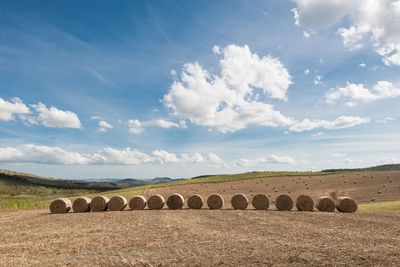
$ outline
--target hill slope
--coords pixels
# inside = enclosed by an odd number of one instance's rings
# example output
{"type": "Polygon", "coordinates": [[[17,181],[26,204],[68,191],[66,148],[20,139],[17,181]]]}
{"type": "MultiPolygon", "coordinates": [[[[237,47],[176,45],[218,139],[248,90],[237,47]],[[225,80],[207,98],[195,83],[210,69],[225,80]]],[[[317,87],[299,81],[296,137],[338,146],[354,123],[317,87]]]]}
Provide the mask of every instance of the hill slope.
{"type": "Polygon", "coordinates": [[[322,172],[345,172],[364,171],[400,171],[400,163],[398,164],[389,164],[381,165],[370,167],[362,168],[344,169],[330,169],[322,170],[322,172]]]}

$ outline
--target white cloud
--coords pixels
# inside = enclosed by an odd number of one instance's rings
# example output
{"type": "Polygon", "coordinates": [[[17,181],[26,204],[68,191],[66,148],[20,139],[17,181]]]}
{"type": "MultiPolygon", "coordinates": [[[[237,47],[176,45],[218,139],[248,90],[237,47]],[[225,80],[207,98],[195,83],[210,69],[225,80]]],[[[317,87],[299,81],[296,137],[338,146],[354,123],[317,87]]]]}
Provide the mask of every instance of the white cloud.
{"type": "Polygon", "coordinates": [[[339,28],[337,32],[342,37],[343,43],[348,49],[358,49],[362,47],[366,41],[371,42],[375,51],[382,57],[383,62],[387,65],[400,65],[400,26],[400,0],[326,0],[322,1],[318,0],[292,0],[297,3],[297,8],[293,9],[294,14],[295,24],[313,30],[319,30],[330,26],[337,25],[343,18],[347,18],[351,24],[347,27],[339,28]]]}
{"type": "Polygon", "coordinates": [[[98,130],[102,132],[107,132],[108,130],[113,128],[113,126],[106,121],[104,120],[100,120],[98,123],[99,127],[98,130]]]}
{"type": "Polygon", "coordinates": [[[160,126],[159,127],[168,129],[171,128],[177,128],[181,129],[186,128],[186,122],[183,120],[178,121],[180,122],[174,122],[162,119],[158,119],[153,122],[156,126],[160,126]]]}
{"type": "Polygon", "coordinates": [[[360,62],[359,67],[364,68],[366,67],[366,64],[365,63],[361,63],[360,62]]]}
{"type": "Polygon", "coordinates": [[[385,118],[380,120],[376,120],[375,122],[380,124],[384,124],[388,123],[392,121],[395,121],[395,119],[391,117],[385,117],[385,118]]]}
{"type": "Polygon", "coordinates": [[[386,81],[378,81],[371,90],[366,88],[365,88],[363,84],[353,84],[349,83],[345,86],[330,90],[324,97],[326,103],[330,104],[334,104],[342,98],[347,106],[353,106],[359,103],[366,103],[377,100],[391,98],[395,98],[400,96],[400,87],[396,86],[390,82],[386,81]]]}
{"type": "Polygon", "coordinates": [[[216,154],[211,152],[212,153],[208,153],[207,155],[207,159],[212,163],[215,164],[222,164],[223,162],[221,158],[216,154]]]}
{"type": "Polygon", "coordinates": [[[65,150],[58,147],[43,146],[31,144],[26,144],[15,147],[0,147],[0,163],[24,163],[47,164],[70,165],[122,165],[157,164],[179,163],[182,164],[196,164],[204,161],[203,156],[199,153],[187,154],[183,152],[179,158],[173,153],[163,150],[155,150],[150,155],[130,148],[121,149],[117,149],[109,147],[104,148],[97,152],[92,154],[88,154],[65,150]]]}
{"type": "Polygon", "coordinates": [[[333,121],[321,120],[315,120],[305,119],[301,122],[297,122],[290,126],[289,130],[297,132],[299,132],[311,130],[319,128],[330,129],[339,129],[353,127],[357,125],[368,123],[371,121],[367,118],[365,118],[350,116],[342,116],[340,117],[339,117],[333,121]]]}
{"type": "Polygon", "coordinates": [[[83,164],[87,164],[90,162],[90,158],[82,154],[75,152],[66,151],[62,149],[57,147],[40,146],[29,144],[25,144],[15,148],[11,147],[6,147],[0,148],[0,162],[15,163],[28,163],[51,164],[63,164],[68,165],[75,164],[79,165],[83,164]]]}
{"type": "Polygon", "coordinates": [[[309,71],[311,70],[307,69],[305,71],[304,69],[304,74],[307,75],[311,72],[309,71]]]}
{"type": "Polygon", "coordinates": [[[81,123],[77,115],[73,112],[60,110],[52,105],[49,109],[42,102],[37,104],[31,105],[37,114],[34,116],[25,116],[24,121],[33,124],[40,124],[47,127],[56,128],[81,128],[81,123]]]}
{"type": "Polygon", "coordinates": [[[314,85],[316,85],[323,84],[322,79],[322,77],[318,75],[316,76],[315,77],[313,81],[314,85]]]}
{"type": "Polygon", "coordinates": [[[142,124],[139,120],[135,119],[129,119],[128,122],[129,132],[135,134],[139,134],[143,132],[144,130],[143,126],[142,128],[142,124]]]}
{"type": "Polygon", "coordinates": [[[296,162],[293,158],[288,156],[284,156],[270,155],[269,157],[265,158],[249,159],[243,158],[239,160],[235,163],[236,166],[243,167],[250,167],[262,164],[295,164],[296,162]]]}
{"type": "Polygon", "coordinates": [[[157,160],[161,163],[171,163],[178,162],[179,160],[176,155],[176,154],[168,152],[164,150],[155,150],[152,154],[155,158],[157,160]]]}
{"type": "Polygon", "coordinates": [[[213,52],[223,55],[219,62],[221,70],[220,75],[212,75],[197,63],[189,63],[184,65],[180,79],[174,81],[163,100],[166,107],[170,109],[173,115],[186,119],[195,124],[214,128],[223,133],[230,132],[245,128],[249,125],[259,125],[275,127],[289,125],[293,119],[284,116],[271,105],[258,100],[259,96],[255,92],[256,88],[261,90],[262,96],[285,100],[287,99],[286,92],[291,83],[291,77],[279,60],[269,56],[261,58],[257,55],[252,53],[247,46],[230,45],[224,48],[214,47],[213,52]]]}
{"type": "Polygon", "coordinates": [[[325,133],[321,131],[313,134],[312,135],[312,136],[317,137],[323,136],[325,133]]]}
{"type": "Polygon", "coordinates": [[[12,98],[11,102],[3,100],[4,99],[0,98],[0,121],[10,121],[15,119],[15,115],[27,114],[31,113],[29,107],[22,102],[23,101],[18,98],[12,98]]]}
{"type": "Polygon", "coordinates": [[[204,160],[203,156],[199,153],[195,153],[191,155],[184,153],[183,152],[180,156],[180,161],[184,163],[200,163],[204,161],[204,160]]]}
{"type": "Polygon", "coordinates": [[[396,157],[388,157],[384,158],[380,160],[380,164],[395,164],[400,163],[400,159],[396,157]]]}

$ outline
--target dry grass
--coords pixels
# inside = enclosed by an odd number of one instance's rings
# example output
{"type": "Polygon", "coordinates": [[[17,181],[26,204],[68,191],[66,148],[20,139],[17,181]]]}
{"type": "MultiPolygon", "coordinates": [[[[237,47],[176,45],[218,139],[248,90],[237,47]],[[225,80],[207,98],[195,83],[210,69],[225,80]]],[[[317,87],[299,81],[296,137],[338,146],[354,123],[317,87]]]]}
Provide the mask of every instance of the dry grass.
{"type": "Polygon", "coordinates": [[[203,210],[178,211],[162,210],[155,210],[89,213],[51,215],[47,211],[3,212],[0,217],[0,266],[193,266],[332,266],[400,266],[400,238],[398,226],[400,212],[358,212],[353,214],[316,212],[310,213],[243,210],[203,210]]]}

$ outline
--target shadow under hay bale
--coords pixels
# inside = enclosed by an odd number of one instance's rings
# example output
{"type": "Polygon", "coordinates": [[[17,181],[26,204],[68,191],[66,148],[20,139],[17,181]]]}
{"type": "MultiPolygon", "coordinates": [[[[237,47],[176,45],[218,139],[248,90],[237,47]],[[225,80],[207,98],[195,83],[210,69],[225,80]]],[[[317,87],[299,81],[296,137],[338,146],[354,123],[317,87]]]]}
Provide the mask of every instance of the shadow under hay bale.
{"type": "Polygon", "coordinates": [[[190,197],[189,198],[187,202],[189,208],[192,209],[201,209],[203,205],[203,199],[200,194],[195,194],[190,197]]]}
{"type": "Polygon", "coordinates": [[[263,194],[258,194],[253,197],[252,202],[253,207],[257,210],[268,210],[269,206],[269,200],[267,196],[263,194]]]}
{"type": "Polygon", "coordinates": [[[110,200],[108,204],[108,209],[111,211],[120,211],[124,210],[127,205],[127,201],[126,198],[120,195],[116,195],[118,196],[113,196],[110,200]]]}
{"type": "Polygon", "coordinates": [[[132,198],[129,202],[129,208],[132,210],[143,210],[145,208],[147,201],[145,197],[140,195],[132,198]]]}
{"type": "Polygon", "coordinates": [[[276,198],[275,203],[276,208],[280,211],[287,211],[292,210],[292,209],[294,205],[293,201],[290,196],[283,194],[281,195],[280,195],[276,198]]]}
{"type": "Polygon", "coordinates": [[[167,204],[168,208],[173,210],[182,209],[184,204],[184,200],[183,196],[177,193],[170,195],[167,200],[167,204]]]}
{"type": "Polygon", "coordinates": [[[314,207],[314,202],[312,198],[310,196],[306,195],[301,195],[297,198],[296,203],[296,208],[300,211],[313,211],[314,207]]]}
{"type": "Polygon", "coordinates": [[[209,196],[207,200],[207,204],[210,209],[221,209],[223,207],[224,203],[223,197],[221,195],[217,194],[213,194],[209,196]]]}
{"type": "Polygon", "coordinates": [[[90,210],[91,199],[86,197],[78,197],[73,203],[72,208],[74,212],[79,213],[85,212],[89,212],[90,210]]]}
{"type": "Polygon", "coordinates": [[[335,203],[333,199],[329,197],[325,196],[324,197],[320,197],[318,198],[316,203],[316,207],[319,211],[326,212],[333,212],[335,209],[335,203]]]}
{"type": "Polygon", "coordinates": [[[163,208],[165,204],[165,200],[164,200],[163,196],[159,195],[160,194],[157,194],[150,196],[147,202],[147,205],[149,209],[154,210],[162,209],[163,208]]]}
{"type": "Polygon", "coordinates": [[[59,198],[52,201],[52,203],[50,205],[50,212],[55,214],[66,213],[70,211],[72,207],[72,205],[71,201],[67,198],[59,198]]]}
{"type": "Polygon", "coordinates": [[[357,211],[358,207],[357,203],[352,199],[349,197],[339,197],[336,201],[336,207],[338,211],[346,213],[353,213],[357,211]]]}
{"type": "Polygon", "coordinates": [[[95,212],[99,212],[106,211],[108,208],[109,198],[104,196],[96,196],[96,197],[92,199],[90,206],[92,211],[95,212]]]}
{"type": "Polygon", "coordinates": [[[231,204],[234,209],[245,210],[248,206],[249,202],[247,196],[241,193],[237,193],[239,194],[235,194],[231,199],[231,204]]]}

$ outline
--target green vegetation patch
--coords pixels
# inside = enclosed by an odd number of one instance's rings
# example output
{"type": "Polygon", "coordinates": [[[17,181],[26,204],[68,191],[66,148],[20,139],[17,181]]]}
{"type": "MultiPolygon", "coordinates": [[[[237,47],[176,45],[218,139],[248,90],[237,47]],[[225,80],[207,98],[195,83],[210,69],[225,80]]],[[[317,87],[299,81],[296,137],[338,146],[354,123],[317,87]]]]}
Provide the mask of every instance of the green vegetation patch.
{"type": "Polygon", "coordinates": [[[359,210],[370,211],[400,211],[400,200],[396,201],[393,201],[379,202],[360,204],[359,206],[359,210]]]}

